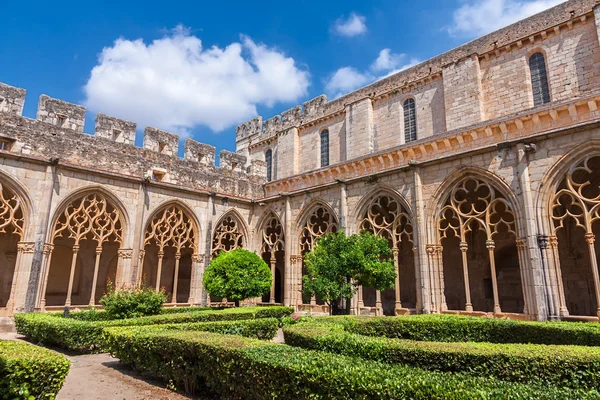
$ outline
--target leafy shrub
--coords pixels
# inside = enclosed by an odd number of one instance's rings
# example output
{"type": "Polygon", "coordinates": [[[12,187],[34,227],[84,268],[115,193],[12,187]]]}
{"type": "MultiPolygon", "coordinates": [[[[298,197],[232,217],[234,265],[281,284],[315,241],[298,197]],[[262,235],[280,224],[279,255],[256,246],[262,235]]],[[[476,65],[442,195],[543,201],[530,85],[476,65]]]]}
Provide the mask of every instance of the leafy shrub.
{"type": "Polygon", "coordinates": [[[157,315],[131,319],[100,321],[83,321],[70,318],[63,318],[59,315],[53,314],[32,313],[24,314],[15,314],[15,324],[18,332],[34,342],[67,349],[79,352],[101,352],[103,348],[103,339],[102,332],[104,328],[112,326],[140,326],[183,323],[242,320],[273,317],[277,315],[285,316],[292,314],[292,309],[288,307],[276,306],[272,307],[248,307],[231,309],[199,311],[185,313],[157,315]]]}
{"type": "Polygon", "coordinates": [[[235,301],[237,306],[240,300],[249,298],[260,297],[269,292],[271,286],[272,280],[270,268],[261,257],[254,253],[244,249],[237,249],[229,252],[222,252],[214,259],[211,262],[204,272],[203,284],[207,291],[213,296],[235,301]]]}
{"type": "Polygon", "coordinates": [[[70,362],[62,355],[47,349],[40,348],[26,343],[0,340],[0,399],[39,399],[46,398],[53,399],[62,387],[70,368],[70,362]]]}
{"type": "Polygon", "coordinates": [[[109,287],[107,293],[101,298],[100,302],[111,319],[139,318],[143,316],[156,315],[161,313],[162,306],[166,301],[167,296],[164,290],[157,292],[153,289],[149,287],[116,289],[109,287]]]}
{"type": "Polygon", "coordinates": [[[184,388],[188,393],[207,386],[224,398],[263,399],[422,399],[596,399],[600,397],[597,392],[588,392],[563,388],[526,385],[464,375],[425,371],[420,369],[397,365],[392,366],[377,362],[309,350],[250,339],[237,336],[181,331],[128,330],[108,328],[106,332],[108,346],[112,354],[142,372],[184,388]]]}
{"type": "Polygon", "coordinates": [[[347,331],[368,336],[376,336],[423,341],[458,342],[522,343],[565,345],[600,346],[600,328],[597,324],[569,322],[540,322],[520,321],[459,316],[421,315],[398,317],[378,317],[347,319],[344,322],[347,331]]]}
{"type": "Polygon", "coordinates": [[[476,376],[493,377],[509,381],[526,383],[545,384],[600,390],[600,348],[577,346],[554,346],[530,344],[497,344],[473,342],[463,343],[426,342],[362,336],[345,332],[343,326],[334,324],[328,326],[322,325],[298,324],[284,328],[285,343],[290,345],[309,349],[326,351],[338,354],[356,356],[361,358],[395,364],[402,364],[429,370],[451,372],[464,372],[476,376]]]}
{"type": "Polygon", "coordinates": [[[130,330],[134,331],[139,330],[147,331],[151,329],[154,331],[198,331],[211,332],[232,335],[236,335],[263,340],[271,340],[276,336],[279,326],[279,320],[276,318],[260,318],[262,319],[234,321],[222,321],[191,323],[169,324],[138,327],[133,327],[113,328],[115,329],[130,330]]]}
{"type": "MultiPolygon", "coordinates": [[[[111,315],[104,310],[94,309],[79,311],[70,312],[68,316],[70,318],[85,321],[104,321],[113,319],[111,315]]],[[[179,307],[161,308],[160,314],[175,314],[193,312],[199,311],[216,310],[223,309],[219,307],[203,307],[191,306],[189,307],[179,307]]],[[[64,314],[61,312],[56,314],[61,316],[64,314]]]]}

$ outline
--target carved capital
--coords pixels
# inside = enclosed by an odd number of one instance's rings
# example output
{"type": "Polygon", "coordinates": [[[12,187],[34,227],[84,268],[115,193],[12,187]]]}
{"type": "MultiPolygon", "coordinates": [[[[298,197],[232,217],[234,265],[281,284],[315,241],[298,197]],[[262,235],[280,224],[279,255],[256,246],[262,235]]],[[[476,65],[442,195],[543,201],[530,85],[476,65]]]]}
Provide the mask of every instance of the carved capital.
{"type": "Polygon", "coordinates": [[[557,236],[549,236],[549,244],[551,248],[557,248],[558,246],[558,240],[557,236]]]}
{"type": "Polygon", "coordinates": [[[34,252],[35,244],[36,243],[30,242],[19,242],[17,245],[17,251],[23,253],[32,253],[34,252]]]}
{"type": "Polygon", "coordinates": [[[46,243],[48,244],[44,244],[43,249],[43,253],[44,255],[48,255],[48,254],[52,253],[52,252],[54,248],[54,244],[50,244],[46,243]]]}
{"type": "Polygon", "coordinates": [[[195,263],[201,263],[205,260],[205,256],[200,254],[192,254],[192,261],[195,263]]]}
{"type": "Polygon", "coordinates": [[[548,235],[546,235],[538,234],[537,237],[538,247],[543,250],[548,249],[549,239],[548,235]]]}
{"type": "Polygon", "coordinates": [[[494,250],[495,248],[495,241],[493,240],[487,240],[486,243],[486,248],[489,250],[494,250]]]}
{"type": "Polygon", "coordinates": [[[291,263],[295,264],[296,263],[301,263],[303,259],[302,255],[291,255],[290,258],[291,263]]]}
{"type": "Polygon", "coordinates": [[[73,245],[72,249],[74,253],[78,252],[80,248],[80,245],[76,244],[74,245],[73,245]]]}
{"type": "Polygon", "coordinates": [[[522,238],[521,239],[517,239],[516,242],[517,249],[522,250],[524,250],[526,247],[526,239],[522,238]]]}
{"type": "Polygon", "coordinates": [[[175,259],[178,260],[182,259],[181,258],[181,253],[179,252],[178,251],[175,255],[175,259]]]}
{"type": "Polygon", "coordinates": [[[466,242],[460,242],[459,247],[460,251],[463,252],[467,252],[468,248],[468,243],[466,242]]]}
{"type": "Polygon", "coordinates": [[[592,233],[586,233],[585,235],[585,239],[588,244],[593,245],[595,241],[595,235],[592,233]]]}
{"type": "Polygon", "coordinates": [[[426,247],[426,251],[428,255],[432,255],[435,254],[436,250],[436,245],[432,244],[427,244],[426,247]]]}
{"type": "Polygon", "coordinates": [[[164,257],[164,252],[163,250],[159,250],[158,253],[158,257],[160,258],[164,257]]]}
{"type": "Polygon", "coordinates": [[[133,256],[133,249],[119,249],[118,252],[118,256],[123,259],[131,259],[133,256]]]}
{"type": "Polygon", "coordinates": [[[140,261],[144,258],[145,254],[145,250],[140,250],[139,255],[140,261]]]}

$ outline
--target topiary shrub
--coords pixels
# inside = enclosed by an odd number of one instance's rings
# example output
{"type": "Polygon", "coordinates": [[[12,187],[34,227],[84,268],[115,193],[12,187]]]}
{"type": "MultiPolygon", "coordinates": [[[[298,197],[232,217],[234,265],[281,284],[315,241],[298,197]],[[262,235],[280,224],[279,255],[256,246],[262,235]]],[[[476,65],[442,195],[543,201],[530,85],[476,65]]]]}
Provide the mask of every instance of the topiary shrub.
{"type": "Polygon", "coordinates": [[[102,297],[100,301],[109,317],[108,319],[118,319],[135,318],[152,315],[156,315],[161,313],[162,305],[166,302],[167,296],[163,289],[158,292],[149,287],[116,289],[109,287],[107,293],[102,297]]]}
{"type": "Polygon", "coordinates": [[[260,297],[269,292],[272,281],[271,272],[269,267],[264,260],[254,253],[243,249],[238,249],[228,252],[221,252],[209,265],[205,271],[203,280],[204,286],[210,295],[221,298],[226,298],[235,302],[238,307],[239,301],[244,299],[260,297]]]}

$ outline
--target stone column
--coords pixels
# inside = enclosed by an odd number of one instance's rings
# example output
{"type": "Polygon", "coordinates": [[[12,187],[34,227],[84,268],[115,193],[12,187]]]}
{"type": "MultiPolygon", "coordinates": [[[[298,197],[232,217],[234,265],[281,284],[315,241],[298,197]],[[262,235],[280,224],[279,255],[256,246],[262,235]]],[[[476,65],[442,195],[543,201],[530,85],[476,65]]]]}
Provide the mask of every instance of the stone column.
{"type": "MultiPolygon", "coordinates": [[[[524,314],[529,315],[528,305],[530,301],[529,296],[529,291],[525,291],[525,280],[523,268],[519,268],[520,272],[524,302],[524,308],[523,310],[524,314]]],[[[525,265],[524,256],[525,258],[526,239],[516,239],[516,243],[518,254],[519,265],[525,265]]]]}
{"type": "Polygon", "coordinates": [[[383,315],[382,301],[381,296],[381,292],[380,290],[376,290],[376,315],[379,316],[383,315]]]}
{"type": "Polygon", "coordinates": [[[395,245],[392,251],[394,260],[394,264],[396,272],[395,285],[395,309],[398,310],[402,308],[400,293],[400,281],[399,258],[399,250],[395,245]]]}
{"type": "Polygon", "coordinates": [[[486,247],[489,253],[490,266],[490,270],[492,279],[492,283],[494,304],[494,314],[501,314],[501,309],[499,303],[498,289],[496,272],[495,263],[495,244],[494,240],[486,240],[486,247]]]}
{"type": "Polygon", "coordinates": [[[130,275],[125,279],[130,279],[136,282],[137,286],[141,284],[143,272],[143,265],[145,249],[144,240],[144,229],[145,231],[144,220],[145,210],[147,209],[149,201],[147,191],[146,184],[142,181],[139,186],[138,191],[138,195],[134,225],[133,238],[133,251],[130,275]]]}
{"type": "Polygon", "coordinates": [[[588,244],[588,248],[590,256],[590,259],[593,277],[597,309],[597,315],[600,319],[600,281],[598,269],[598,264],[596,256],[595,247],[594,249],[595,235],[590,232],[585,234],[586,243],[588,244]]]}
{"type": "Polygon", "coordinates": [[[131,267],[132,269],[132,262],[134,253],[133,249],[118,249],[117,253],[118,255],[118,259],[116,279],[115,286],[119,288],[132,285],[130,280],[132,275],[131,267]]]}
{"type": "Polygon", "coordinates": [[[54,248],[54,244],[50,243],[44,244],[43,252],[44,256],[42,277],[41,281],[38,306],[41,312],[45,311],[46,301],[46,291],[48,278],[52,255],[54,248]]]}
{"type": "Polygon", "coordinates": [[[416,307],[419,312],[431,313],[433,309],[430,301],[433,283],[430,278],[432,272],[428,270],[429,265],[426,250],[427,236],[428,234],[426,226],[427,225],[425,213],[425,202],[423,198],[421,168],[413,164],[413,189],[414,193],[413,214],[413,234],[412,238],[414,246],[413,249],[416,286],[416,307]]]}
{"type": "Polygon", "coordinates": [[[468,246],[467,242],[461,241],[460,244],[460,249],[462,256],[462,262],[464,278],[465,294],[466,303],[465,306],[465,311],[470,312],[474,311],[471,302],[470,289],[469,278],[468,265],[467,254],[468,246]]]}
{"type": "Polygon", "coordinates": [[[80,247],[78,243],[73,246],[72,261],[70,271],[70,275],[69,279],[66,299],[65,303],[65,307],[70,307],[71,303],[71,298],[74,279],[76,267],[78,252],[80,247]]]}
{"type": "Polygon", "coordinates": [[[91,293],[89,302],[89,306],[94,306],[95,304],[95,297],[97,281],[99,269],[100,260],[102,252],[102,246],[100,243],[100,245],[96,247],[96,252],[95,260],[94,273],[92,282],[91,293]]]}
{"type": "Polygon", "coordinates": [[[445,282],[444,278],[443,257],[443,245],[435,245],[435,251],[436,263],[435,261],[436,268],[436,272],[435,277],[439,290],[438,294],[440,307],[442,312],[448,310],[445,295],[445,282]]]}
{"type": "Polygon", "coordinates": [[[177,302],[178,280],[179,270],[180,261],[181,257],[181,254],[178,250],[175,255],[175,262],[173,287],[173,291],[171,301],[174,304],[178,303],[177,302]]]}
{"type": "Polygon", "coordinates": [[[284,236],[284,295],[283,302],[285,306],[289,306],[294,305],[293,296],[293,271],[294,265],[292,262],[291,245],[292,241],[292,221],[290,197],[286,195],[285,200],[285,205],[284,236]]]}
{"type": "MultiPolygon", "coordinates": [[[[136,284],[141,287],[143,277],[143,271],[145,255],[145,249],[141,249],[139,252],[139,261],[138,266],[136,269],[136,284]]],[[[144,283],[149,284],[149,281],[144,283]]]]}
{"type": "Polygon", "coordinates": [[[164,254],[164,252],[162,249],[158,251],[158,260],[157,273],[155,287],[155,291],[158,292],[160,288],[161,277],[162,271],[162,266],[164,254]]]}
{"type": "Polygon", "coordinates": [[[568,316],[569,312],[567,307],[564,293],[564,289],[562,276],[562,272],[560,266],[560,258],[558,248],[558,240],[557,236],[549,236],[549,245],[551,254],[548,260],[548,265],[554,272],[556,279],[557,288],[558,296],[559,314],[561,317],[568,316]]]}
{"type": "Polygon", "coordinates": [[[201,254],[192,254],[192,270],[190,286],[190,296],[187,302],[191,305],[198,304],[198,299],[201,304],[204,295],[203,284],[204,262],[205,257],[201,254]]]}
{"type": "Polygon", "coordinates": [[[20,311],[24,309],[27,283],[27,277],[26,270],[31,264],[34,254],[35,246],[35,242],[19,242],[17,245],[17,251],[10,294],[6,309],[7,308],[11,314],[16,309],[20,311]]]}
{"type": "Polygon", "coordinates": [[[269,302],[272,304],[276,303],[275,302],[275,285],[276,265],[276,261],[275,254],[272,250],[271,254],[270,263],[271,274],[272,280],[270,292],[270,298],[269,302]]]}

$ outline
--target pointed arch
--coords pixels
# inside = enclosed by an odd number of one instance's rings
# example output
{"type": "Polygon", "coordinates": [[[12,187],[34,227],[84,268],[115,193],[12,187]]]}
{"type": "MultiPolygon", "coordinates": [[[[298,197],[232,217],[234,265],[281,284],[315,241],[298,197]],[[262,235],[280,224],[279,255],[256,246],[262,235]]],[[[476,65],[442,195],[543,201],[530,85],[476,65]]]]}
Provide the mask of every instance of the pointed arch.
{"type": "MultiPolygon", "coordinates": [[[[0,183],[2,191],[7,190],[14,195],[8,197],[15,197],[13,204],[4,209],[9,212],[9,215],[13,215],[17,208],[20,210],[22,222],[18,230],[20,231],[19,235],[21,241],[28,240],[33,232],[30,231],[30,222],[32,219],[33,203],[27,189],[13,176],[5,172],[0,170],[0,183]]],[[[7,221],[5,216],[5,223],[7,223],[14,226],[14,222],[7,221]]],[[[3,200],[3,204],[7,207],[6,202],[3,200]]],[[[4,200],[9,200],[5,195],[4,200]]],[[[2,223],[0,220],[0,226],[2,223]]]]}
{"type": "Polygon", "coordinates": [[[280,218],[274,211],[270,210],[262,217],[262,222],[259,226],[259,235],[261,239],[260,248],[260,253],[264,261],[270,265],[272,278],[270,294],[263,296],[263,302],[276,303],[282,303],[284,287],[283,277],[285,266],[285,239],[286,241],[284,226],[280,218]]]}
{"type": "Polygon", "coordinates": [[[236,209],[232,208],[224,213],[218,220],[213,231],[212,239],[211,254],[212,257],[216,257],[221,251],[230,251],[239,248],[247,248],[249,239],[248,228],[241,214],[236,209]]]}
{"type": "Polygon", "coordinates": [[[321,207],[328,211],[332,215],[334,219],[336,224],[339,224],[339,218],[337,214],[331,205],[325,201],[321,199],[314,199],[304,206],[298,215],[295,222],[296,226],[300,229],[306,222],[306,221],[315,210],[321,207]]]}
{"type": "Polygon", "coordinates": [[[500,313],[504,310],[513,313],[524,313],[526,308],[525,302],[522,246],[518,245],[520,240],[520,211],[516,197],[505,182],[491,172],[476,168],[463,168],[451,175],[441,186],[432,200],[429,217],[435,241],[433,245],[428,245],[428,252],[434,273],[432,286],[440,288],[439,299],[442,310],[449,308],[457,310],[463,308],[467,312],[475,311],[500,313]]]}
{"type": "MultiPolygon", "coordinates": [[[[412,225],[414,222],[413,220],[414,216],[411,206],[403,195],[396,190],[386,185],[377,184],[364,195],[359,200],[350,217],[353,221],[359,221],[373,201],[379,196],[386,195],[398,202],[410,216],[412,225]]],[[[355,227],[358,231],[359,226],[355,227]]],[[[357,233],[356,231],[351,233],[357,233]]]]}

